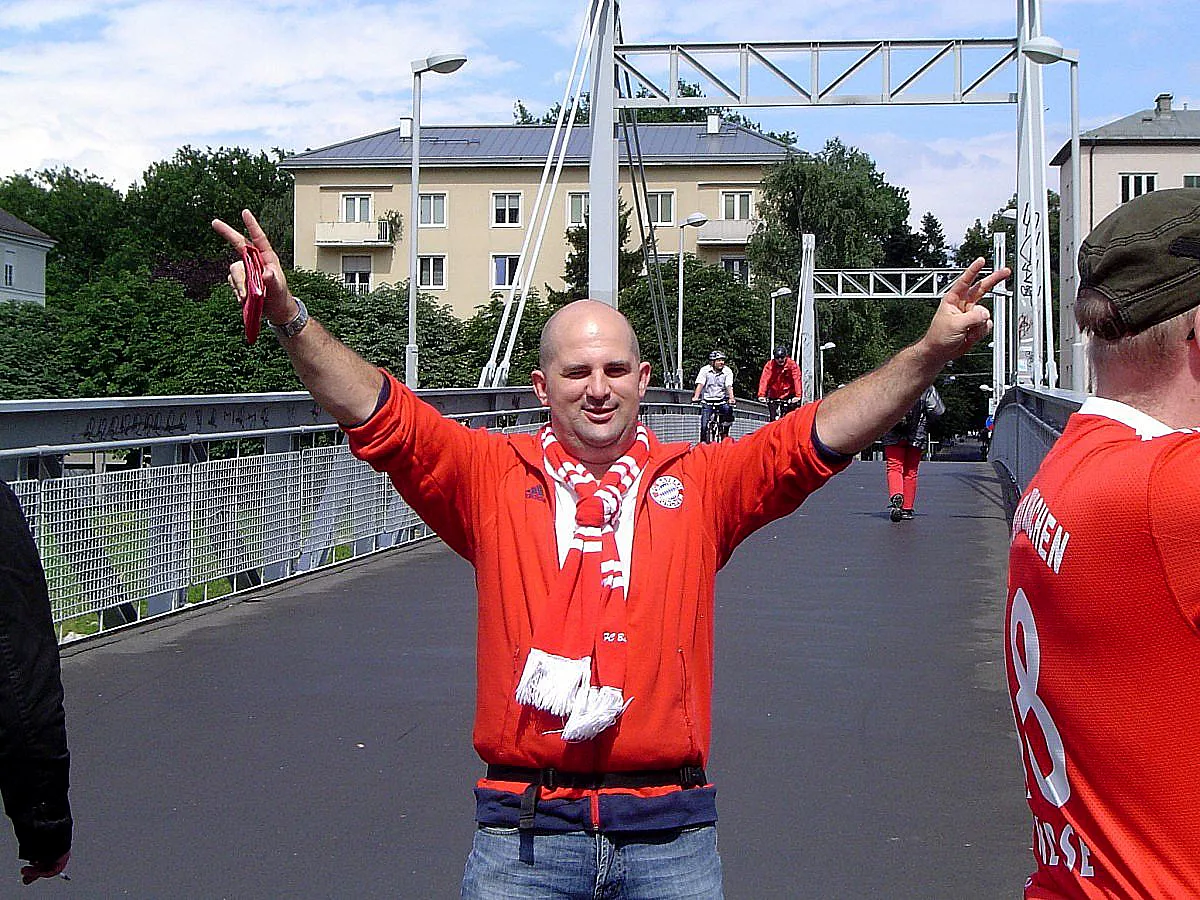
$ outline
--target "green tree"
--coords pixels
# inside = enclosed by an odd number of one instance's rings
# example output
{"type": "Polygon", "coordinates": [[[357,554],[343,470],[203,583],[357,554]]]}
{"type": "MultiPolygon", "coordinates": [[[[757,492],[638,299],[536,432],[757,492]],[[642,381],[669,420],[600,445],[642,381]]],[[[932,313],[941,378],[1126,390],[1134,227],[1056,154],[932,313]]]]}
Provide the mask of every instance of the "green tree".
{"type": "MultiPolygon", "coordinates": [[[[747,245],[747,253],[758,282],[768,285],[790,285],[794,291],[781,316],[793,314],[802,259],[802,234],[815,234],[817,267],[831,268],[872,268],[884,265],[913,265],[920,248],[919,236],[908,227],[909,205],[905,190],[888,184],[868,155],[833,138],[818,154],[796,153],[769,169],[764,177],[759,208],[760,224],[747,245]]],[[[832,301],[817,304],[818,340],[836,342],[837,348],[826,357],[827,382],[834,384],[845,382],[877,366],[900,346],[888,338],[880,304],[864,301],[832,301]]]]}
{"type": "Polygon", "coordinates": [[[943,268],[948,265],[949,257],[949,250],[942,225],[933,213],[927,211],[922,218],[920,234],[921,246],[918,255],[918,262],[922,267],[931,268],[943,268]]]}
{"type": "Polygon", "coordinates": [[[792,283],[800,269],[802,234],[811,232],[816,237],[816,264],[823,267],[860,268],[873,267],[884,263],[887,238],[906,232],[909,207],[906,190],[888,184],[867,153],[845,145],[837,138],[830,140],[819,154],[797,153],[769,168],[763,179],[758,209],[760,222],[746,249],[756,273],[777,283],[792,283]]]}
{"type": "Polygon", "coordinates": [[[105,271],[115,271],[137,257],[137,245],[127,226],[124,198],[114,187],[91,174],[64,167],[14,175],[0,181],[0,207],[47,234],[58,243],[47,255],[47,293],[51,297],[74,288],[105,271]]]}
{"type": "MultiPolygon", "coordinates": [[[[691,254],[685,254],[683,278],[685,286],[684,384],[689,386],[712,350],[721,349],[727,354],[728,362],[735,370],[735,391],[739,396],[752,397],[755,393],[768,339],[768,302],[761,293],[750,288],[721,267],[704,263],[691,254]]],[[[629,319],[638,337],[644,359],[652,362],[652,384],[663,385],[664,379],[658,361],[657,340],[650,300],[648,280],[642,278],[623,290],[620,295],[620,309],[629,319]]],[[[664,266],[663,278],[666,284],[674,284],[677,276],[675,263],[664,266]]]]}
{"type": "MultiPolygon", "coordinates": [[[[554,309],[568,302],[589,297],[589,231],[587,224],[568,228],[565,235],[569,248],[564,265],[564,291],[554,291],[547,286],[549,303],[554,309]]],[[[644,268],[644,258],[640,244],[636,249],[628,249],[631,227],[630,218],[633,211],[621,200],[618,206],[618,285],[628,285],[637,280],[644,268]]]]}
{"type": "Polygon", "coordinates": [[[28,302],[0,302],[0,400],[31,399],[69,396],[64,391],[67,379],[62,367],[62,358],[59,353],[60,333],[59,316],[54,309],[28,302]]]}
{"type": "MultiPolygon", "coordinates": [[[[531,383],[530,374],[538,365],[538,352],[541,329],[553,311],[551,304],[541,297],[538,291],[531,289],[528,293],[511,358],[508,385],[526,385],[531,383]]],[[[469,376],[464,386],[477,385],[479,374],[489,360],[504,310],[504,296],[495,292],[487,303],[477,307],[474,315],[464,324],[463,337],[469,376]]],[[[502,344],[499,350],[497,363],[502,361],[505,348],[502,344]]]]}
{"type": "Polygon", "coordinates": [[[228,258],[228,248],[209,226],[213,217],[238,224],[242,208],[254,209],[265,230],[271,235],[286,268],[291,265],[293,178],[277,166],[286,154],[283,150],[254,153],[239,147],[201,150],[185,145],[170,160],[154,163],[144,172],[141,182],[130,189],[126,199],[128,213],[136,223],[143,242],[154,258],[211,260],[228,258]]]}

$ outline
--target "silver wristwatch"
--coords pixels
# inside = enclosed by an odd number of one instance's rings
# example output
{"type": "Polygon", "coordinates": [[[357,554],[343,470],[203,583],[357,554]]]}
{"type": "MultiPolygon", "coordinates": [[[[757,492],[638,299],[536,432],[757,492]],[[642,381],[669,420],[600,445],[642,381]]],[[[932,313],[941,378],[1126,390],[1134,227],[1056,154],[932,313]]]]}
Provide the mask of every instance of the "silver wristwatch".
{"type": "Polygon", "coordinates": [[[303,301],[293,296],[298,308],[296,316],[290,321],[282,325],[270,323],[277,339],[281,340],[294,337],[302,331],[309,321],[309,314],[303,301]]]}

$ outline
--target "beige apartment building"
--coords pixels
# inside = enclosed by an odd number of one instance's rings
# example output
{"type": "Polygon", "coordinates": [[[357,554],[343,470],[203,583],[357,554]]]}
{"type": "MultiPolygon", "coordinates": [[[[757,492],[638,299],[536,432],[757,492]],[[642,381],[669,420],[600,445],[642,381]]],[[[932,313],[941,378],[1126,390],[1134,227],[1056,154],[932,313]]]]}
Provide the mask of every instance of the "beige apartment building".
{"type": "MultiPolygon", "coordinates": [[[[418,285],[464,318],[512,283],[553,133],[551,125],[422,126],[419,182],[418,285]]],[[[332,273],[357,293],[408,279],[410,221],[411,133],[402,127],[292,156],[281,165],[295,177],[295,266],[332,273]]],[[[750,278],[744,247],[754,228],[760,181],[767,167],[787,157],[788,146],[754,131],[711,117],[708,122],[640,125],[638,133],[648,193],[649,217],[655,222],[659,254],[676,255],[682,231],[685,251],[725,268],[742,279],[750,278]],[[686,227],[681,223],[695,211],[709,218],[702,227],[686,227]]],[[[584,224],[588,210],[589,127],[577,127],[572,134],[537,264],[529,285],[562,289],[567,229],[584,224]]],[[[632,183],[622,140],[620,190],[625,203],[632,204],[632,183]]],[[[639,244],[636,218],[631,216],[631,246],[639,244]]]]}
{"type": "MultiPolygon", "coordinates": [[[[1172,93],[1161,93],[1155,99],[1155,106],[1080,134],[1080,175],[1081,235],[1083,239],[1105,217],[1123,203],[1148,191],[1183,187],[1200,188],[1200,110],[1174,109],[1172,93]]],[[[1071,147],[1068,141],[1053,158],[1051,164],[1059,167],[1061,208],[1060,215],[1060,297],[1074,297],[1074,272],[1070,260],[1072,194],[1071,147]]],[[[1071,348],[1060,345],[1060,384],[1071,384],[1071,348]]],[[[1067,318],[1074,313],[1065,302],[1060,309],[1059,336],[1072,334],[1067,318]]]]}

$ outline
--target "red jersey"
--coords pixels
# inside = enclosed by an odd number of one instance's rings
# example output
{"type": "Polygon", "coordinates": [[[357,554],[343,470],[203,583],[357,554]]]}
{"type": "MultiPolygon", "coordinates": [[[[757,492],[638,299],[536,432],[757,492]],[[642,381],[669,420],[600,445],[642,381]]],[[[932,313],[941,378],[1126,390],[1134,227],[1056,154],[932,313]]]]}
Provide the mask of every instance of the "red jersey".
{"type": "Polygon", "coordinates": [[[1073,415],[1017,507],[1012,533],[1005,647],[1006,670],[1034,821],[1033,843],[1037,869],[1026,884],[1025,898],[1200,898],[1200,555],[1200,433],[1173,430],[1128,405],[1092,397],[1073,415]]]}
{"type": "Polygon", "coordinates": [[[804,396],[800,365],[788,357],[783,363],[778,363],[773,359],[768,360],[763,368],[759,383],[757,396],[772,399],[781,399],[804,396]]]}

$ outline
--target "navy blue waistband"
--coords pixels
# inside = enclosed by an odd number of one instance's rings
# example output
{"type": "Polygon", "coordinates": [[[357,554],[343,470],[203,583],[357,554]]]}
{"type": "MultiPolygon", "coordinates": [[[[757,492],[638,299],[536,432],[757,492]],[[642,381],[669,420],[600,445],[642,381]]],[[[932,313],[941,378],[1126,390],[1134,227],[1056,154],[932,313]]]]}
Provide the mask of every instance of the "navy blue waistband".
{"type": "MultiPolygon", "coordinates": [[[[620,792],[598,794],[600,830],[608,832],[635,832],[682,828],[716,823],[716,787],[697,787],[649,797],[620,792]]],[[[578,799],[542,799],[538,801],[533,829],[547,832],[593,831],[591,796],[578,799]]],[[[518,828],[521,808],[521,794],[475,787],[476,819],[480,825],[518,828]]]]}

